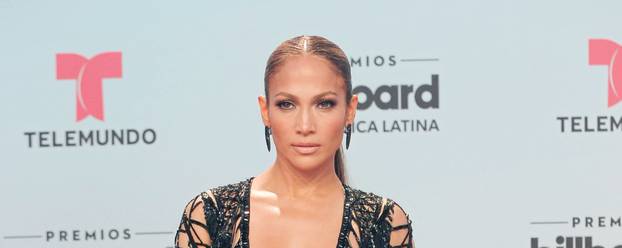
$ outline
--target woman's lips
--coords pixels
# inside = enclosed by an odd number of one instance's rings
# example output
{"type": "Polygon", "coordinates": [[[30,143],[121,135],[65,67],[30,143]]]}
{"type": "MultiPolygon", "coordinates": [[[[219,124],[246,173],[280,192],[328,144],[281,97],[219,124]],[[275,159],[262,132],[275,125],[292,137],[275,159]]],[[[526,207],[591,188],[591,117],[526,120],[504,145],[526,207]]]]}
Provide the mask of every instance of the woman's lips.
{"type": "Polygon", "coordinates": [[[320,145],[319,144],[311,143],[294,143],[296,144],[292,144],[292,146],[294,149],[296,151],[301,154],[306,155],[311,154],[319,150],[320,145]]]}

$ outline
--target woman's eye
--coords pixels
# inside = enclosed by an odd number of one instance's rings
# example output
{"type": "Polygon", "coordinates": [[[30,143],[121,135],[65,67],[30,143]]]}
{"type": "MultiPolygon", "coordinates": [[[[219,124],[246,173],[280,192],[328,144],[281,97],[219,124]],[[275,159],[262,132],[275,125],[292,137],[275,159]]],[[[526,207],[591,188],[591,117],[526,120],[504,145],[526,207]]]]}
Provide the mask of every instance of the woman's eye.
{"type": "Polygon", "coordinates": [[[335,102],[334,101],[326,100],[319,103],[320,108],[330,108],[334,106],[335,104],[335,102]]]}
{"type": "Polygon", "coordinates": [[[286,101],[282,101],[282,102],[277,103],[277,106],[282,109],[289,109],[293,108],[293,104],[290,102],[286,101]]]}

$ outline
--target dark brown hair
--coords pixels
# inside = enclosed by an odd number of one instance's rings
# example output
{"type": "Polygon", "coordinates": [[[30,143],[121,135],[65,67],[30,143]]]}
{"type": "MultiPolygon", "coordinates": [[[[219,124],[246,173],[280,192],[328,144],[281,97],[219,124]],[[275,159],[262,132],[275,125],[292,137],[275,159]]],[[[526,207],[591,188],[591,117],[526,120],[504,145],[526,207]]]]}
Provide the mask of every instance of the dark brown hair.
{"type": "MultiPolygon", "coordinates": [[[[346,105],[348,106],[352,97],[351,70],[348,58],[342,49],[334,43],[323,37],[319,36],[308,36],[302,35],[285,41],[278,46],[272,53],[268,59],[265,70],[264,81],[264,89],[268,104],[269,103],[268,90],[269,79],[276,73],[280,65],[282,65],[288,56],[303,55],[308,54],[318,56],[327,60],[334,66],[334,68],[343,79],[346,87],[346,105]]],[[[346,184],[345,167],[345,162],[341,147],[336,152],[334,159],[334,168],[337,175],[342,183],[346,184]]]]}

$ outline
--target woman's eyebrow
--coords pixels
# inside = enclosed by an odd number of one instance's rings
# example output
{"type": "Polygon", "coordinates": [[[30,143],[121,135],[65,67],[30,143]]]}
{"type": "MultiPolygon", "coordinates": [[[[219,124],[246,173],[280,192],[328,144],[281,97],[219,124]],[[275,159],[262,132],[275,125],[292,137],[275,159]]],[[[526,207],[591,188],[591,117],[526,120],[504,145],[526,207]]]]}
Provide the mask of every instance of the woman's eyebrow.
{"type": "MultiPolygon", "coordinates": [[[[285,97],[290,98],[295,100],[299,98],[298,97],[289,93],[285,92],[280,92],[276,94],[275,93],[275,97],[281,95],[285,97]]],[[[327,91],[313,97],[313,99],[317,99],[323,97],[327,95],[337,95],[337,93],[333,91],[327,91]]]]}

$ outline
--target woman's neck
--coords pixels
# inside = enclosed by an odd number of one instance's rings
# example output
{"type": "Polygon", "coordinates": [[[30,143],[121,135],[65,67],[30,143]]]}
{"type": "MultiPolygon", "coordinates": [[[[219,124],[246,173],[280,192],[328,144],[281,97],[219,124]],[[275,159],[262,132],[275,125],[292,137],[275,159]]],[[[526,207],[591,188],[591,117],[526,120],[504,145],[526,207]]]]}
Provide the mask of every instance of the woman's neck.
{"type": "Polygon", "coordinates": [[[341,182],[335,172],[332,160],[311,170],[303,170],[293,165],[286,160],[282,160],[277,157],[275,163],[253,180],[253,187],[261,191],[268,191],[280,196],[294,199],[314,197],[322,197],[337,194],[342,194],[343,190],[341,182]]]}

